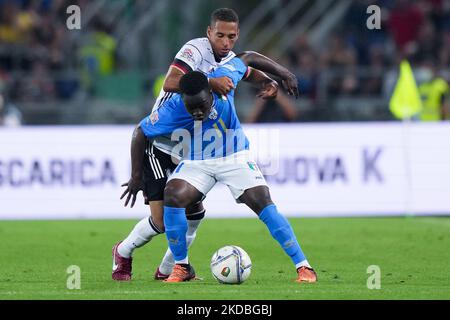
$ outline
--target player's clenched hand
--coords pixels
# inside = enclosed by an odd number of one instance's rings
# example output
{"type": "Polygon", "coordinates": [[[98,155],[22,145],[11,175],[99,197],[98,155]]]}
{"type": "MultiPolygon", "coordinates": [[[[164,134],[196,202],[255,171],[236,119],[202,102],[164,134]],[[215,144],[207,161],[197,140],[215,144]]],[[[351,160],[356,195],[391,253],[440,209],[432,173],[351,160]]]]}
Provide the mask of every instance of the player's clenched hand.
{"type": "MultiPolygon", "coordinates": [[[[134,206],[136,199],[137,193],[142,190],[144,194],[144,183],[141,179],[137,179],[129,178],[131,179],[127,182],[122,184],[121,186],[126,188],[122,195],[121,195],[120,199],[123,199],[127,194],[127,197],[124,205],[126,208],[131,198],[131,203],[130,207],[132,208],[134,206]]],[[[145,198],[145,193],[144,196],[145,198]]]]}
{"type": "Polygon", "coordinates": [[[297,99],[299,96],[298,84],[298,80],[296,76],[290,72],[287,72],[282,78],[282,83],[284,88],[287,92],[289,95],[293,95],[297,99]]]}
{"type": "Polygon", "coordinates": [[[264,99],[272,99],[276,98],[278,91],[278,84],[276,81],[272,81],[270,82],[269,82],[261,89],[257,95],[257,97],[264,99]]]}
{"type": "Polygon", "coordinates": [[[209,81],[210,86],[213,91],[221,95],[227,95],[234,87],[233,81],[230,78],[226,77],[221,77],[219,78],[210,78],[209,81]]]}

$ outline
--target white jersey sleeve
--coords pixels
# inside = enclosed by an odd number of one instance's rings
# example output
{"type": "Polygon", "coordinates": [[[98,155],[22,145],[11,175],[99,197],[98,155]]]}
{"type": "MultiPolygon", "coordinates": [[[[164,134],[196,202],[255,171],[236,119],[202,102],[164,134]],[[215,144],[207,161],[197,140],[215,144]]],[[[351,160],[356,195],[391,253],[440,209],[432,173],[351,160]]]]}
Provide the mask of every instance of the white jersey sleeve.
{"type": "Polygon", "coordinates": [[[198,41],[195,39],[186,43],[179,51],[176,55],[173,65],[181,69],[185,72],[194,70],[198,70],[203,60],[202,48],[198,46],[198,41]],[[177,60],[183,62],[189,66],[192,70],[186,70],[185,66],[181,63],[182,64],[177,64],[177,60]]]}

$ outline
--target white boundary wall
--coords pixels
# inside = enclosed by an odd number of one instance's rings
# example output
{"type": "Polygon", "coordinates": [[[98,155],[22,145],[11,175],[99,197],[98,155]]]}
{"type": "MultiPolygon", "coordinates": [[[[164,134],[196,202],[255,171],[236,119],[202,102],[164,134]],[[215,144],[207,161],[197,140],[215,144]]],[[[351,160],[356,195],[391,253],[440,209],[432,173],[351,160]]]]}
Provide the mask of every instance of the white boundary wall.
{"type": "MultiPolygon", "coordinates": [[[[262,170],[266,172],[273,199],[282,213],[292,217],[389,215],[427,215],[450,214],[450,123],[406,123],[386,123],[299,124],[279,125],[245,125],[244,129],[251,142],[251,147],[262,170]]],[[[141,193],[133,209],[123,207],[123,201],[119,200],[122,190],[120,184],[128,180],[130,169],[130,143],[133,126],[76,126],[70,127],[44,127],[0,128],[0,219],[22,219],[139,218],[148,214],[148,209],[143,203],[141,193]]],[[[210,193],[205,201],[208,217],[254,217],[246,205],[236,204],[225,186],[217,185],[210,193]]]]}

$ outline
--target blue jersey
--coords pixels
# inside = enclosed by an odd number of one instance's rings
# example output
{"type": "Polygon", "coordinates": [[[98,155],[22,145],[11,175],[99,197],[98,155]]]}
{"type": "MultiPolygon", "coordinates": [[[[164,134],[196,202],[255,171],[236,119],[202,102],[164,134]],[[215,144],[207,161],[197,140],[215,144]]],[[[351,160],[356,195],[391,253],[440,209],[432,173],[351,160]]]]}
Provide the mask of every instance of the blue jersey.
{"type": "MultiPolygon", "coordinates": [[[[213,93],[213,104],[207,120],[194,122],[193,117],[186,110],[180,94],[175,94],[160,107],[139,123],[145,135],[149,138],[170,135],[173,141],[179,142],[172,153],[179,155],[181,159],[200,160],[223,157],[249,148],[249,142],[243,131],[234,106],[234,89],[226,96],[219,96],[213,93]]],[[[230,78],[236,87],[238,83],[245,75],[248,67],[238,58],[233,59],[207,76],[214,78],[226,76],[230,78]]]]}

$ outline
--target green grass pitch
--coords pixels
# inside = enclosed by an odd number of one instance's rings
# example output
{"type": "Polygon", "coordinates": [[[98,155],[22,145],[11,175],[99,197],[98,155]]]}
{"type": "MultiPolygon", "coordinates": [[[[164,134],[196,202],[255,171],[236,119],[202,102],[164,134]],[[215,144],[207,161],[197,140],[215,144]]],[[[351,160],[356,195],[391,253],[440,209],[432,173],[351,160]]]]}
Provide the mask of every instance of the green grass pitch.
{"type": "Polygon", "coordinates": [[[133,281],[124,283],[111,281],[111,247],[117,241],[125,237],[137,221],[126,220],[34,221],[0,221],[0,300],[13,299],[167,299],[175,300],[214,299],[260,300],[269,299],[281,300],[326,299],[450,299],[450,218],[425,217],[399,218],[348,218],[290,219],[303,250],[318,273],[319,281],[314,284],[299,284],[294,282],[296,274],[292,263],[259,220],[255,219],[205,219],[200,227],[195,241],[190,251],[190,260],[203,280],[176,284],[170,284],[154,281],[152,275],[166,249],[166,240],[164,235],[155,238],[144,247],[135,251],[133,269],[133,281]],[[251,277],[242,285],[221,285],[214,280],[209,269],[210,258],[215,250],[227,244],[242,246],[250,255],[253,264],[251,277]],[[81,271],[81,290],[69,290],[66,286],[69,275],[66,271],[70,265],[78,265],[81,271]],[[378,265],[381,270],[381,289],[367,289],[367,280],[372,275],[366,272],[369,265],[378,265]]]}

